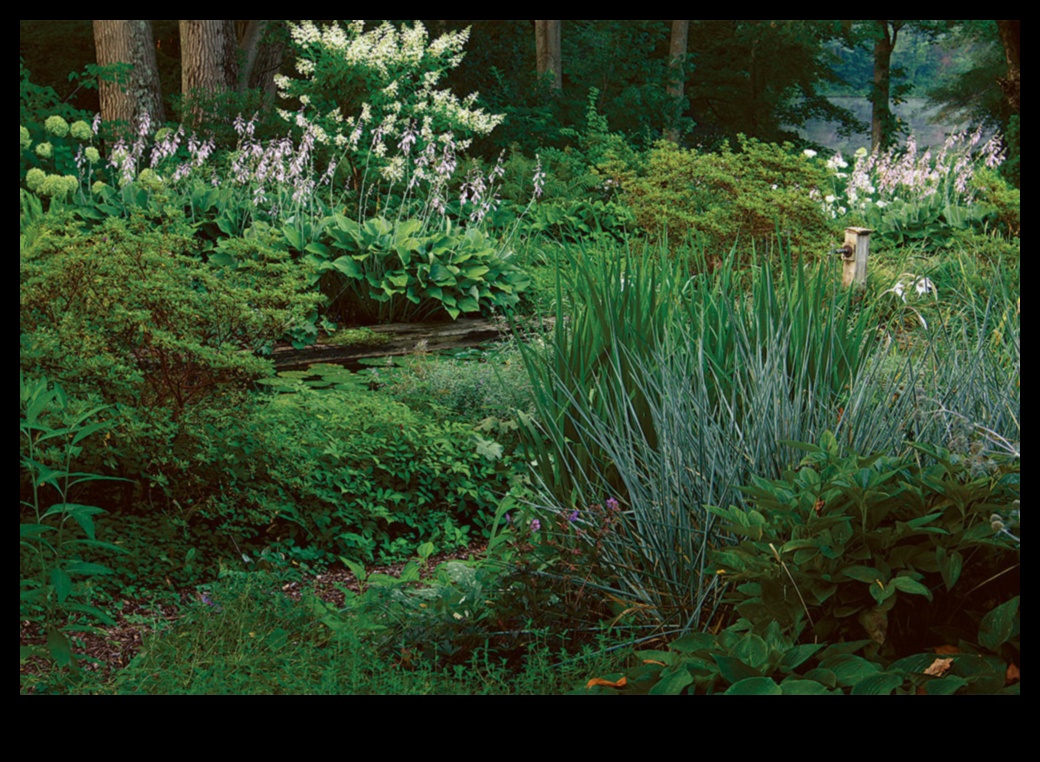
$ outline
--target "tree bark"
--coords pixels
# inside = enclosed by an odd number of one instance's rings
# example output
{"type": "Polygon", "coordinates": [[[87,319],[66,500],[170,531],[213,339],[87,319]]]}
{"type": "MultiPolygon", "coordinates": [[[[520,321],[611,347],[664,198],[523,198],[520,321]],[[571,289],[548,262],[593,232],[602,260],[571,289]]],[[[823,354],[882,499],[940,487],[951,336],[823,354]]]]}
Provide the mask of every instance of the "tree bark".
{"type": "MultiPolygon", "coordinates": [[[[215,96],[221,93],[235,90],[238,82],[237,45],[234,22],[230,20],[180,20],[182,79],[182,94],[186,104],[205,96],[215,96]]],[[[202,109],[197,105],[190,105],[185,119],[196,126],[202,117],[202,109]]]]}
{"type": "Polygon", "coordinates": [[[119,62],[133,64],[133,70],[120,82],[102,80],[98,83],[102,122],[123,122],[137,130],[139,121],[146,117],[153,127],[160,125],[165,119],[151,24],[149,20],[92,20],[97,62],[101,67],[119,62]]]}
{"type": "Polygon", "coordinates": [[[684,96],[685,74],[685,61],[687,53],[689,26],[689,20],[673,20],[671,28],[669,56],[670,80],[665,92],[676,100],[675,112],[673,116],[673,125],[666,130],[665,137],[673,142],[678,142],[679,137],[677,128],[675,124],[680,116],[681,100],[684,96]]]}
{"type": "Polygon", "coordinates": [[[1004,94],[1013,113],[1020,113],[1020,26],[1021,20],[997,20],[998,29],[1004,49],[1009,71],[1006,76],[997,81],[1004,94]]]}
{"type": "Polygon", "coordinates": [[[894,21],[880,20],[875,22],[878,26],[874,50],[874,80],[871,134],[872,151],[886,147],[891,135],[892,114],[890,104],[890,85],[891,55],[896,43],[898,32],[903,25],[904,21],[894,21]]]}
{"type": "Polygon", "coordinates": [[[551,88],[559,93],[562,89],[561,34],[559,20],[535,20],[536,44],[536,59],[537,73],[541,76],[551,72],[552,76],[551,88]]]}

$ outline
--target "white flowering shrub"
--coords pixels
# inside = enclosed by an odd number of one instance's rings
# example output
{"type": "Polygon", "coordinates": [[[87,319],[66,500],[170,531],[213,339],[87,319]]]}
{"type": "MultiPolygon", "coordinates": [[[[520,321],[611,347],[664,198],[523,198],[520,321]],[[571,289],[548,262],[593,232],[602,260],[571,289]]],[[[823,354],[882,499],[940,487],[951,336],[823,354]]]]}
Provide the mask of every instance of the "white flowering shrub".
{"type": "Polygon", "coordinates": [[[474,136],[488,135],[504,118],[476,107],[476,92],[461,99],[439,84],[449,71],[460,64],[469,30],[454,32],[430,41],[425,27],[419,22],[398,29],[386,22],[365,32],[363,20],[319,26],[309,21],[289,27],[297,50],[296,77],[276,76],[280,96],[300,104],[300,112],[281,111],[282,116],[312,133],[316,142],[330,147],[330,153],[346,171],[339,173],[354,191],[372,193],[367,188],[400,184],[400,199],[416,189],[439,187],[455,171],[455,156],[466,149],[474,136]]]}

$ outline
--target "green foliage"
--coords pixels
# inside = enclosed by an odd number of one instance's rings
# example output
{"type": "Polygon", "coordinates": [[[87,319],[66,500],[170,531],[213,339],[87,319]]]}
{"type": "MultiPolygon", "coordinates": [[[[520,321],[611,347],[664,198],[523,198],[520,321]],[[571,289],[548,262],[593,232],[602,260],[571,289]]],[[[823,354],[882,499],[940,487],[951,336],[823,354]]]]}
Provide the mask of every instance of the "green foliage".
{"type": "Polygon", "coordinates": [[[621,189],[621,200],[632,209],[638,225],[652,236],[660,236],[665,229],[670,240],[680,243],[691,236],[712,253],[728,251],[737,240],[742,248],[767,242],[779,235],[807,253],[819,252],[833,235],[819,205],[809,195],[829,184],[828,176],[803,155],[793,153],[791,144],[772,145],[739,135],[740,151],[734,154],[725,143],[718,154],[683,149],[668,141],[659,142],[649,153],[642,167],[610,159],[600,167],[621,189]]]}
{"type": "Polygon", "coordinates": [[[305,244],[290,225],[282,229],[291,245],[307,252],[306,260],[322,275],[322,289],[329,299],[328,311],[338,319],[359,323],[416,321],[446,315],[455,320],[460,314],[513,306],[519,300],[518,293],[528,286],[528,278],[510,261],[510,255],[478,228],[453,228],[449,219],[441,230],[424,230],[421,220],[410,219],[394,223],[377,216],[361,224],[339,214],[325,220],[323,240],[305,244]]]}
{"type": "Polygon", "coordinates": [[[208,477],[200,458],[208,446],[208,436],[219,436],[220,421],[230,419],[248,383],[270,373],[270,362],[254,354],[312,310],[316,298],[299,294],[309,279],[306,268],[252,239],[238,239],[227,246],[238,264],[223,267],[202,261],[184,223],[176,218],[153,220],[137,214],[127,222],[111,218],[84,234],[70,226],[50,228],[21,256],[21,329],[24,334],[21,364],[27,371],[47,374],[78,394],[93,395],[114,407],[112,437],[83,455],[95,467],[103,463],[135,479],[146,474],[184,499],[208,477]]]}
{"type": "Polygon", "coordinates": [[[636,651],[637,664],[623,673],[609,672],[572,693],[649,695],[708,694],[743,695],[880,695],[1019,694],[1019,682],[1008,678],[1008,662],[996,653],[1002,648],[1009,649],[1013,663],[1019,661],[1019,597],[1015,597],[984,616],[977,633],[982,650],[962,641],[960,649],[949,649],[946,659],[933,653],[921,653],[895,660],[879,659],[871,653],[874,644],[869,638],[838,643],[797,643],[776,621],[760,622],[761,632],[749,631],[746,620],[715,635],[706,632],[684,635],[668,643],[668,648],[636,651]]]}
{"type": "Polygon", "coordinates": [[[484,421],[489,429],[493,426],[499,434],[516,427],[516,411],[531,412],[530,383],[521,357],[515,349],[504,347],[494,350],[464,350],[454,352],[450,358],[420,355],[400,360],[401,367],[392,371],[373,368],[368,373],[375,375],[385,392],[414,409],[473,423],[484,421]]]}
{"type": "Polygon", "coordinates": [[[618,576],[611,584],[623,590],[632,610],[677,626],[694,627],[710,614],[718,581],[707,560],[708,547],[727,542],[727,534],[702,506],[740,503],[734,487],[754,477],[777,478],[799,457],[791,442],[812,440],[835,428],[842,443],[863,451],[905,453],[911,441],[981,453],[1017,450],[1019,405],[1017,319],[1014,301],[997,288],[988,303],[972,300],[946,322],[938,320],[909,338],[900,327],[899,345],[889,341],[872,297],[856,300],[835,289],[837,262],[825,261],[808,270],[785,265],[776,279],[765,266],[751,272],[748,283],[738,283],[729,264],[685,279],[646,260],[623,264],[609,256],[596,263],[571,263],[577,287],[560,285],[560,313],[543,349],[525,347],[538,419],[524,434],[545,523],[613,496],[623,506],[620,528],[602,541],[604,565],[618,576]]]}
{"type": "Polygon", "coordinates": [[[794,637],[812,637],[814,642],[866,636],[896,655],[938,644],[973,639],[977,625],[995,600],[1003,602],[1018,594],[1017,552],[1008,538],[992,526],[994,512],[1008,513],[1019,496],[1019,461],[990,460],[986,473],[977,477],[971,460],[923,448],[930,464],[919,465],[912,460],[881,456],[843,455],[833,435],[825,434],[820,446],[811,446],[799,467],[774,480],[755,478],[746,489],[750,508],[709,508],[726,521],[726,529],[741,538],[740,545],[713,553],[713,561],[730,584],[736,611],[760,633],[772,621],[794,637]]]}
{"type": "MultiPolygon", "coordinates": [[[[118,546],[95,539],[95,516],[106,512],[99,507],[73,502],[81,485],[112,478],[71,469],[83,451],[86,439],[111,427],[110,421],[93,420],[104,408],[78,410],[60,386],[43,379],[27,378],[20,372],[20,437],[23,450],[20,465],[20,476],[28,481],[28,498],[20,501],[20,618],[42,622],[47,632],[46,651],[57,666],[78,668],[68,633],[94,630],[84,619],[113,624],[110,615],[85,602],[83,579],[111,573],[109,566],[84,560],[83,554],[86,549],[121,552],[118,546]]],[[[37,649],[22,645],[21,658],[36,654],[37,649]]]]}
{"type": "Polygon", "coordinates": [[[362,560],[395,559],[414,550],[422,541],[444,537],[449,545],[466,545],[469,527],[487,517],[509,485],[510,467],[503,459],[479,451],[480,440],[470,425],[432,421],[361,386],[360,380],[342,378],[342,369],[313,366],[309,372],[285,372],[263,383],[282,392],[268,400],[210,455],[222,473],[220,494],[213,495],[201,511],[227,530],[251,536],[268,526],[280,540],[312,545],[327,553],[362,560]],[[304,380],[319,373],[317,381],[304,380]],[[326,387],[313,389],[308,383],[326,387]]]}

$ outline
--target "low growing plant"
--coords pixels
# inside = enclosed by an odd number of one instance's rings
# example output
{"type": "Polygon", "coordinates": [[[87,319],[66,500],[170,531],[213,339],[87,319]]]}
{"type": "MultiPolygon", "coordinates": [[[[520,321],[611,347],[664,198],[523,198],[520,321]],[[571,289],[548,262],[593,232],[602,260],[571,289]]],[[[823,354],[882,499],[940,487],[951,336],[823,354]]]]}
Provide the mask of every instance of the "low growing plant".
{"type": "MultiPolygon", "coordinates": [[[[111,569],[103,564],[85,561],[82,554],[88,549],[123,553],[119,546],[95,539],[95,516],[106,512],[98,507],[74,502],[77,488],[86,483],[112,479],[101,475],[72,470],[88,438],[111,428],[111,421],[95,419],[105,410],[105,406],[78,410],[62,388],[44,378],[28,378],[20,372],[20,437],[22,441],[21,474],[28,482],[26,499],[21,499],[20,548],[20,618],[41,621],[46,629],[46,652],[58,667],[77,667],[77,662],[70,637],[71,633],[97,629],[83,620],[114,624],[110,615],[84,601],[82,579],[111,573],[111,569]],[[46,455],[42,454],[46,449],[57,450],[46,455]]],[[[22,644],[21,658],[35,655],[40,649],[22,644]]]]}
{"type": "Polygon", "coordinates": [[[948,452],[919,447],[923,463],[904,458],[843,454],[833,435],[825,434],[819,446],[810,446],[799,467],[776,479],[754,479],[745,489],[750,507],[710,508],[741,541],[735,547],[717,550],[711,557],[717,573],[730,582],[730,595],[737,611],[760,635],[771,622],[804,642],[818,642],[869,637],[887,654],[897,656],[916,650],[973,639],[979,623],[988,611],[1018,595],[1018,551],[990,517],[1009,513],[1020,497],[1018,460],[993,459],[986,474],[976,475],[969,459],[951,456],[948,452]]]}

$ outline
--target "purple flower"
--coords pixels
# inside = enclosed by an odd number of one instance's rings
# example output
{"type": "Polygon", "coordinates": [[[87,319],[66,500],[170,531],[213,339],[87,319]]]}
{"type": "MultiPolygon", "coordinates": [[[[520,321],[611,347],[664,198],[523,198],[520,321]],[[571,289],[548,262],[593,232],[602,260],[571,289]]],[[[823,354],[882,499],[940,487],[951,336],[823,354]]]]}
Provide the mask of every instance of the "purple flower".
{"type": "Polygon", "coordinates": [[[507,524],[511,524],[511,517],[510,513],[507,512],[505,515],[505,519],[507,524]]]}
{"type": "Polygon", "coordinates": [[[606,501],[607,508],[614,511],[619,510],[619,504],[617,500],[613,497],[609,497],[606,501]]]}
{"type": "Polygon", "coordinates": [[[572,523],[577,520],[580,512],[576,509],[572,511],[567,520],[572,523]]]}
{"type": "Polygon", "coordinates": [[[539,519],[533,519],[530,525],[533,531],[539,531],[541,527],[539,519]]]}

